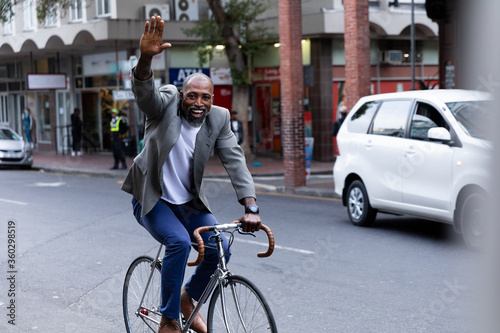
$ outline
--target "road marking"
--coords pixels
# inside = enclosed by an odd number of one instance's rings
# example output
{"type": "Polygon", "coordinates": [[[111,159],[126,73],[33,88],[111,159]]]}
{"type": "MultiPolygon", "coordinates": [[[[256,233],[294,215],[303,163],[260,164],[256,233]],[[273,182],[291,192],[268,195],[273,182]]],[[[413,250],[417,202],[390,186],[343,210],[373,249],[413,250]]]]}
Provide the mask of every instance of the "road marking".
{"type": "Polygon", "coordinates": [[[262,192],[256,192],[256,194],[265,195],[282,196],[289,197],[302,198],[319,200],[334,201],[341,201],[341,199],[335,198],[322,197],[312,196],[301,195],[293,194],[282,193],[262,192]]]}
{"type": "Polygon", "coordinates": [[[31,186],[44,187],[58,187],[62,186],[66,184],[65,182],[58,182],[48,183],[39,182],[35,183],[31,186]]]}
{"type": "MultiPolygon", "coordinates": [[[[275,245],[275,249],[279,249],[289,251],[305,254],[313,255],[315,253],[312,251],[302,249],[287,247],[285,246],[275,245]]],[[[251,244],[260,245],[264,247],[268,247],[270,245],[267,243],[259,242],[245,239],[237,238],[233,240],[240,242],[251,244]]]]}
{"type": "MultiPolygon", "coordinates": [[[[277,189],[277,187],[272,185],[262,184],[258,183],[254,183],[256,189],[266,189],[264,190],[275,192],[277,189]]],[[[227,178],[207,178],[203,180],[206,181],[210,181],[226,183],[231,183],[231,180],[227,178]]]]}
{"type": "Polygon", "coordinates": [[[13,204],[22,205],[28,205],[28,203],[24,202],[17,201],[5,199],[0,198],[0,202],[4,202],[13,204]]]}

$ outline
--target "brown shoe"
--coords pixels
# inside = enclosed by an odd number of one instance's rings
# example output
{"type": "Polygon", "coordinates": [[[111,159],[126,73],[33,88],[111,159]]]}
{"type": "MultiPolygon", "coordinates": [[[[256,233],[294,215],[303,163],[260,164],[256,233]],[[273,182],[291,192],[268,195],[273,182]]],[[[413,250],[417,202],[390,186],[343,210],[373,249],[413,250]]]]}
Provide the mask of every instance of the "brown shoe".
{"type": "MultiPolygon", "coordinates": [[[[194,310],[195,307],[193,299],[189,296],[184,287],[182,287],[181,296],[181,302],[180,307],[183,314],[187,321],[194,310]]],[[[207,333],[207,327],[201,315],[197,313],[190,327],[192,329],[198,333],[207,333]]]]}
{"type": "Polygon", "coordinates": [[[172,319],[162,316],[158,330],[158,333],[179,333],[181,332],[177,322],[175,319],[172,319]]]}

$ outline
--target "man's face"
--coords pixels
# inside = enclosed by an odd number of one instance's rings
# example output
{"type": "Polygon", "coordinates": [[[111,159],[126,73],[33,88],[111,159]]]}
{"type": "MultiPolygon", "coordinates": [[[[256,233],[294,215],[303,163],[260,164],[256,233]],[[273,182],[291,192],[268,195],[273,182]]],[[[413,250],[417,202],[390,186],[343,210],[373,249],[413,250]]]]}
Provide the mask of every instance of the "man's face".
{"type": "Polygon", "coordinates": [[[193,78],[186,86],[185,91],[180,93],[182,104],[183,117],[193,126],[201,126],[205,118],[210,111],[213,100],[213,88],[211,82],[198,78],[193,78]]]}

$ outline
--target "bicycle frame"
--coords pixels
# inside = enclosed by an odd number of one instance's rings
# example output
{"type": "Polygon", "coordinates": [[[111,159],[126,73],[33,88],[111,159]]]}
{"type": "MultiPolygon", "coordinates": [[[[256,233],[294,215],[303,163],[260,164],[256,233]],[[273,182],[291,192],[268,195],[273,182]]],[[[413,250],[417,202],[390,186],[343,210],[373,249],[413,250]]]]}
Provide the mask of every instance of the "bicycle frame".
{"type": "MultiPolygon", "coordinates": [[[[196,315],[200,310],[202,306],[206,301],[217,284],[222,285],[225,280],[227,276],[231,274],[227,267],[223,245],[223,241],[219,230],[214,230],[215,235],[210,237],[215,237],[216,246],[218,254],[219,260],[218,266],[205,289],[190,317],[186,319],[185,325],[181,328],[181,332],[183,333],[187,332],[194,319],[196,315]]],[[[225,315],[225,306],[223,309],[224,317],[225,315]]]]}
{"type": "MultiPolygon", "coordinates": [[[[231,274],[227,267],[227,263],[223,245],[223,240],[221,236],[221,231],[233,230],[237,229],[240,225],[234,224],[217,225],[216,227],[202,227],[197,229],[194,234],[197,241],[199,254],[197,260],[192,262],[188,262],[188,266],[194,266],[199,264],[203,258],[205,250],[205,246],[199,232],[213,231],[215,235],[209,236],[215,238],[216,248],[218,254],[219,260],[216,271],[212,275],[208,284],[203,292],[201,297],[189,318],[185,318],[186,322],[183,324],[181,318],[181,314],[179,314],[179,324],[182,333],[188,332],[191,324],[205,302],[206,302],[217,285],[221,286],[220,287],[223,320],[227,331],[229,332],[226,310],[224,292],[224,283],[231,274]]],[[[163,244],[160,244],[157,254],[151,265],[151,271],[138,308],[136,314],[141,317],[152,330],[155,331],[147,321],[160,325],[158,321],[148,315],[149,309],[143,309],[142,306],[146,294],[156,268],[157,263],[162,263],[160,256],[163,244]]],[[[268,235],[270,245],[267,252],[258,254],[259,257],[266,257],[272,254],[274,247],[274,238],[268,227],[263,225],[268,235]]],[[[238,315],[243,326],[244,325],[238,300],[234,297],[238,315]]],[[[156,311],[154,308],[150,311],[156,311]]]]}

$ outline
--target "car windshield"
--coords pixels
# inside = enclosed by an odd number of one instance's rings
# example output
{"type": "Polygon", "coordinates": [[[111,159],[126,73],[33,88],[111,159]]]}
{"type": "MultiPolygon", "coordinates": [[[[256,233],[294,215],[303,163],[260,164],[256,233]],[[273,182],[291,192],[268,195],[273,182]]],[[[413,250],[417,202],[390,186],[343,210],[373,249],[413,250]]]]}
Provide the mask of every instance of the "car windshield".
{"type": "Polygon", "coordinates": [[[0,128],[0,140],[12,140],[19,141],[20,139],[14,132],[8,129],[2,128],[0,128]]]}
{"type": "Polygon", "coordinates": [[[448,103],[446,104],[466,133],[473,137],[485,140],[491,140],[490,131],[487,130],[492,119],[490,110],[492,106],[492,102],[486,101],[473,101],[469,102],[458,102],[448,103]]]}

